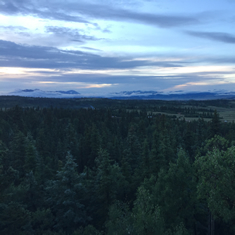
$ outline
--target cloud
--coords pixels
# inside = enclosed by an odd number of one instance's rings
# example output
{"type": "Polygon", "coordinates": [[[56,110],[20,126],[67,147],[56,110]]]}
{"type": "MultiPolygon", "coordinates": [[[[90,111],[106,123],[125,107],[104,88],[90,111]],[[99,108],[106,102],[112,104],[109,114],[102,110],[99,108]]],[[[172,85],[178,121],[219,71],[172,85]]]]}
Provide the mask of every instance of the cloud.
{"type": "Polygon", "coordinates": [[[102,51],[102,50],[94,48],[88,47],[84,47],[86,46],[82,47],[80,47],[87,50],[98,51],[102,51]]]}
{"type": "Polygon", "coordinates": [[[125,89],[129,87],[133,87],[137,88],[144,87],[144,89],[151,89],[157,88],[161,89],[165,87],[177,85],[184,82],[185,81],[180,79],[178,80],[174,79],[174,77],[169,77],[165,79],[161,77],[153,76],[113,76],[102,74],[98,75],[78,74],[62,74],[59,76],[42,77],[38,78],[38,79],[40,83],[49,84],[57,83],[66,84],[78,83],[89,84],[98,84],[96,85],[108,84],[118,86],[122,86],[124,90],[125,89]]]}
{"type": "Polygon", "coordinates": [[[180,67],[181,65],[170,62],[164,61],[152,61],[147,59],[139,61],[129,59],[127,60],[121,57],[109,57],[101,56],[90,53],[80,51],[76,50],[62,50],[52,47],[34,46],[30,46],[22,45],[7,41],[0,40],[0,58],[2,67],[13,67],[36,68],[43,68],[66,69],[79,69],[96,70],[119,69],[131,69],[142,66],[148,66],[171,67],[180,67]]]}
{"type": "Polygon", "coordinates": [[[110,6],[106,5],[96,5],[86,4],[78,4],[71,7],[68,4],[67,9],[75,13],[80,13],[87,16],[91,17],[95,19],[101,19],[117,21],[126,21],[145,24],[148,24],[164,28],[180,26],[195,24],[199,24],[199,20],[195,17],[184,16],[174,15],[170,15],[156,14],[137,12],[121,8],[114,8],[110,6]]]}
{"type": "Polygon", "coordinates": [[[0,4],[0,12],[4,14],[9,14],[36,15],[43,18],[61,20],[66,21],[86,23],[90,23],[87,18],[118,21],[126,21],[144,24],[148,24],[164,28],[182,26],[196,24],[200,23],[197,17],[189,16],[176,15],[154,14],[149,13],[137,12],[113,5],[104,4],[100,3],[98,4],[80,1],[75,3],[74,1],[38,1],[40,5],[36,5],[35,1],[25,0],[3,0],[0,4]]]}
{"type": "MultiPolygon", "coordinates": [[[[0,5],[0,13],[8,15],[35,15],[42,18],[58,20],[68,21],[85,23],[89,23],[88,21],[83,18],[79,16],[67,15],[69,14],[64,13],[60,10],[61,11],[53,11],[53,5],[57,3],[55,1],[52,3],[47,1],[40,5],[37,5],[35,1],[31,0],[1,0],[0,5]],[[49,6],[50,8],[46,7],[49,6]]],[[[43,3],[43,1],[38,1],[38,3],[43,3]]]]}
{"type": "Polygon", "coordinates": [[[0,58],[2,70],[1,75],[6,77],[10,70],[13,74],[9,74],[9,77],[24,77],[41,79],[41,81],[77,81],[94,83],[99,84],[113,84],[117,83],[124,84],[134,84],[142,86],[147,86],[147,84],[156,84],[159,82],[163,85],[167,83],[184,84],[188,82],[192,82],[210,80],[215,78],[220,80],[224,78],[233,76],[234,72],[233,66],[195,66],[194,61],[184,60],[177,60],[156,58],[156,60],[152,58],[110,57],[97,55],[92,53],[75,50],[61,50],[53,47],[31,46],[22,45],[7,41],[0,40],[0,58]]]}
{"type": "Polygon", "coordinates": [[[222,42],[226,43],[230,43],[234,44],[235,42],[235,35],[229,34],[230,33],[213,32],[201,32],[187,31],[186,33],[192,36],[198,37],[201,38],[205,38],[210,40],[222,42]]]}
{"type": "Polygon", "coordinates": [[[48,26],[47,25],[46,30],[48,33],[52,33],[56,35],[57,36],[64,37],[68,37],[73,41],[81,42],[90,41],[101,40],[93,36],[89,36],[84,34],[81,34],[78,30],[65,27],[48,26]]]}
{"type": "Polygon", "coordinates": [[[133,12],[131,11],[124,10],[122,11],[118,11],[111,13],[109,17],[112,19],[112,18],[116,20],[124,20],[141,23],[146,24],[148,24],[164,28],[182,26],[194,24],[198,24],[199,22],[196,18],[184,16],[170,15],[161,15],[157,14],[139,13],[133,12]]]}
{"type": "Polygon", "coordinates": [[[4,30],[15,31],[20,30],[18,31],[23,31],[27,30],[27,28],[22,26],[0,26],[0,30],[3,29],[4,30]]]}
{"type": "Polygon", "coordinates": [[[111,33],[111,30],[107,29],[109,28],[104,28],[106,29],[102,30],[103,33],[111,33]]]}

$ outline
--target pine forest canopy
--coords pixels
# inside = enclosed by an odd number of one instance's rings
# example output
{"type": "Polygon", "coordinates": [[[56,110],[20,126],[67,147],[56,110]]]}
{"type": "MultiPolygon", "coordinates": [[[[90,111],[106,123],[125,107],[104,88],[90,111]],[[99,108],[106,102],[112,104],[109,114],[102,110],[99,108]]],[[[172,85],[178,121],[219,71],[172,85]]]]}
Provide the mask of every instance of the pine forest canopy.
{"type": "Polygon", "coordinates": [[[0,97],[0,234],[67,234],[80,235],[84,234],[111,235],[127,234],[140,235],[218,235],[235,233],[235,146],[235,124],[232,119],[227,122],[220,116],[226,111],[233,110],[234,105],[232,100],[194,101],[126,101],[103,99],[46,99],[7,97],[0,97]]]}

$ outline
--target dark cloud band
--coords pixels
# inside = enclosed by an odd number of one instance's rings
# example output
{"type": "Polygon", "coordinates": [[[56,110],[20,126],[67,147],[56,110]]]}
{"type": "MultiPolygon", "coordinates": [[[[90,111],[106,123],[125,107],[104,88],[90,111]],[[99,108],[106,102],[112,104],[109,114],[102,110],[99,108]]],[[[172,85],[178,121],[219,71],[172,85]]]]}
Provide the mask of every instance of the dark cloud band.
{"type": "Polygon", "coordinates": [[[235,36],[231,34],[218,32],[201,32],[187,31],[186,33],[192,36],[199,37],[199,38],[203,38],[211,40],[216,41],[227,43],[231,43],[234,44],[235,42],[235,36]]]}
{"type": "Polygon", "coordinates": [[[118,57],[109,57],[101,56],[90,53],[74,50],[62,50],[52,47],[30,46],[21,45],[8,41],[0,40],[0,51],[1,67],[14,67],[37,68],[72,69],[106,70],[109,69],[131,69],[142,66],[148,66],[171,67],[180,67],[181,65],[170,62],[153,62],[150,60],[140,60],[142,61],[127,59],[129,60],[124,60],[124,58],[118,57]]]}
{"type": "Polygon", "coordinates": [[[66,1],[67,2],[61,1],[62,2],[46,1],[46,5],[44,1],[38,1],[36,6],[34,1],[30,0],[2,0],[0,4],[0,12],[3,14],[7,14],[12,15],[16,14],[31,15],[36,15],[43,18],[60,20],[84,23],[92,23],[86,18],[95,19],[100,19],[118,21],[127,21],[139,23],[152,25],[165,28],[182,26],[196,24],[200,23],[197,17],[177,15],[172,15],[156,14],[137,12],[129,10],[122,8],[118,8],[114,6],[106,4],[93,4],[81,1],[75,2],[77,3],[66,1]],[[67,13],[70,12],[71,14],[67,13]]]}

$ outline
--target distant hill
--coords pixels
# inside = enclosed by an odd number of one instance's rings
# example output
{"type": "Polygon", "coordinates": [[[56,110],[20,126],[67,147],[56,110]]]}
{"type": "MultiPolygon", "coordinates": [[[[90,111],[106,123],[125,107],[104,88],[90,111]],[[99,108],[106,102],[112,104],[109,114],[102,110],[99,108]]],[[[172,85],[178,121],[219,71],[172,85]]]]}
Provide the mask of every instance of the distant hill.
{"type": "Polygon", "coordinates": [[[24,90],[19,90],[9,93],[8,95],[18,96],[29,97],[33,97],[56,98],[77,98],[81,97],[79,92],[73,90],[63,91],[45,91],[38,89],[22,89],[24,90]]]}
{"type": "Polygon", "coordinates": [[[135,91],[126,91],[118,93],[113,93],[113,95],[109,98],[116,99],[124,99],[149,100],[153,99],[160,100],[202,100],[221,99],[234,99],[235,97],[235,93],[233,92],[199,92],[179,93],[175,93],[165,94],[161,92],[149,91],[142,91],[139,90],[135,91]]]}
{"type": "Polygon", "coordinates": [[[224,99],[235,99],[235,92],[227,92],[223,91],[217,92],[188,92],[180,91],[173,93],[165,93],[157,91],[143,91],[139,90],[133,91],[125,91],[112,93],[101,95],[90,95],[82,94],[74,90],[62,91],[63,90],[57,91],[45,91],[38,89],[24,89],[8,93],[7,95],[14,96],[29,97],[52,98],[79,98],[83,97],[90,98],[107,98],[111,99],[130,100],[201,100],[224,99]]]}

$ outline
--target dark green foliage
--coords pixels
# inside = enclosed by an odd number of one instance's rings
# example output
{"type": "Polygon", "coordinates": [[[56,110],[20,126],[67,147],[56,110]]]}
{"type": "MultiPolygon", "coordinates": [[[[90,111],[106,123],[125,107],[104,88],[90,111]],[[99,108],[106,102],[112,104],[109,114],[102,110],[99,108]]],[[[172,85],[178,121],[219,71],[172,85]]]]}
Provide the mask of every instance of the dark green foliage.
{"type": "Polygon", "coordinates": [[[55,217],[55,223],[53,226],[57,231],[63,230],[70,234],[74,231],[76,227],[80,225],[84,225],[89,218],[86,214],[86,208],[82,203],[82,199],[84,196],[85,191],[84,190],[82,181],[83,175],[79,175],[76,170],[77,165],[74,161],[73,157],[69,153],[66,158],[66,162],[64,167],[56,173],[56,179],[48,182],[49,186],[48,185],[46,189],[47,193],[47,200],[48,204],[51,209],[52,213],[55,217]]]}
{"type": "Polygon", "coordinates": [[[106,225],[107,235],[114,235],[118,234],[119,235],[134,234],[133,222],[133,218],[130,211],[129,206],[122,202],[118,201],[111,206],[110,206],[108,219],[106,223],[106,225]]]}
{"type": "Polygon", "coordinates": [[[211,128],[210,133],[212,138],[214,135],[218,135],[221,134],[221,122],[219,118],[219,115],[215,109],[215,111],[213,115],[211,123],[211,127],[209,128],[211,128]]]}
{"type": "Polygon", "coordinates": [[[235,178],[235,174],[234,170],[235,164],[235,146],[229,148],[225,151],[219,151],[219,149],[215,147],[212,151],[208,151],[206,155],[196,159],[195,165],[197,169],[199,181],[198,186],[198,194],[199,198],[204,199],[206,202],[214,218],[221,218],[223,221],[233,226],[229,227],[235,231],[235,227],[232,225],[235,221],[235,212],[234,208],[235,196],[235,184],[234,186],[235,178]]]}
{"type": "Polygon", "coordinates": [[[97,169],[94,188],[95,186],[96,190],[96,193],[98,201],[98,214],[100,218],[100,219],[103,223],[105,222],[101,220],[106,218],[108,211],[109,206],[113,203],[115,199],[119,199],[122,195],[122,187],[125,186],[124,178],[121,172],[121,169],[117,163],[112,162],[109,155],[106,150],[100,149],[98,154],[98,158],[96,159],[97,169]]]}
{"type": "Polygon", "coordinates": [[[132,215],[133,219],[133,225],[135,233],[133,234],[144,235],[163,235],[164,233],[164,221],[161,215],[159,207],[154,204],[153,200],[153,196],[143,187],[139,187],[138,189],[136,202],[135,200],[134,204],[133,213],[132,215]]]}
{"type": "Polygon", "coordinates": [[[42,209],[37,209],[36,211],[31,213],[31,222],[32,230],[33,230],[35,234],[54,234],[54,233],[50,231],[54,229],[51,228],[54,223],[54,216],[53,216],[51,211],[49,207],[48,209],[40,208],[42,209]]]}
{"type": "MultiPolygon", "coordinates": [[[[71,100],[38,99],[28,100],[23,98],[18,101],[26,102],[25,109],[19,105],[9,109],[0,110],[0,234],[49,234],[97,234],[120,235],[124,234],[205,235],[212,231],[216,235],[234,233],[235,212],[234,201],[234,159],[235,123],[223,123],[216,112],[203,106],[215,104],[209,101],[200,102],[200,108],[195,101],[182,102],[148,101],[122,101],[77,99],[71,100]],[[190,122],[176,116],[169,116],[158,113],[161,112],[175,114],[176,112],[193,117],[200,115],[205,118],[213,118],[208,123],[201,118],[190,122]],[[34,102],[38,102],[39,107],[33,107],[34,102]],[[92,103],[95,109],[89,108],[92,103]],[[66,109],[59,108],[66,105],[66,109]]],[[[12,97],[6,102],[17,102],[12,97]]],[[[217,101],[223,106],[229,103],[217,101]]]]}
{"type": "Polygon", "coordinates": [[[81,227],[81,228],[73,233],[73,235],[100,235],[104,234],[91,225],[89,225],[84,228],[81,227]]]}
{"type": "Polygon", "coordinates": [[[25,176],[26,170],[25,172],[25,167],[26,147],[26,138],[22,132],[18,132],[14,135],[13,140],[10,144],[10,150],[9,154],[10,162],[11,167],[19,172],[19,177],[22,178],[25,176]]]}
{"type": "Polygon", "coordinates": [[[196,185],[194,177],[194,171],[185,152],[181,148],[178,153],[178,157],[176,163],[171,162],[168,169],[166,171],[164,168],[160,170],[156,184],[153,190],[156,203],[160,207],[162,215],[165,220],[165,222],[168,227],[175,226],[179,225],[181,223],[185,224],[189,228],[193,227],[194,208],[196,197],[195,199],[196,191],[196,185]],[[174,216],[177,214],[179,216],[174,216]]]}
{"type": "Polygon", "coordinates": [[[140,235],[164,235],[164,221],[161,216],[160,209],[154,205],[152,195],[143,187],[139,187],[138,189],[136,202],[135,200],[134,205],[132,213],[129,208],[125,203],[117,202],[110,207],[109,218],[106,224],[107,231],[107,235],[124,235],[128,234],[135,235],[133,234],[140,235]]]}
{"type": "Polygon", "coordinates": [[[14,234],[30,234],[31,229],[30,222],[30,212],[26,209],[25,209],[23,205],[13,201],[12,202],[6,203],[1,203],[0,206],[0,228],[1,234],[5,235],[14,234]]]}

